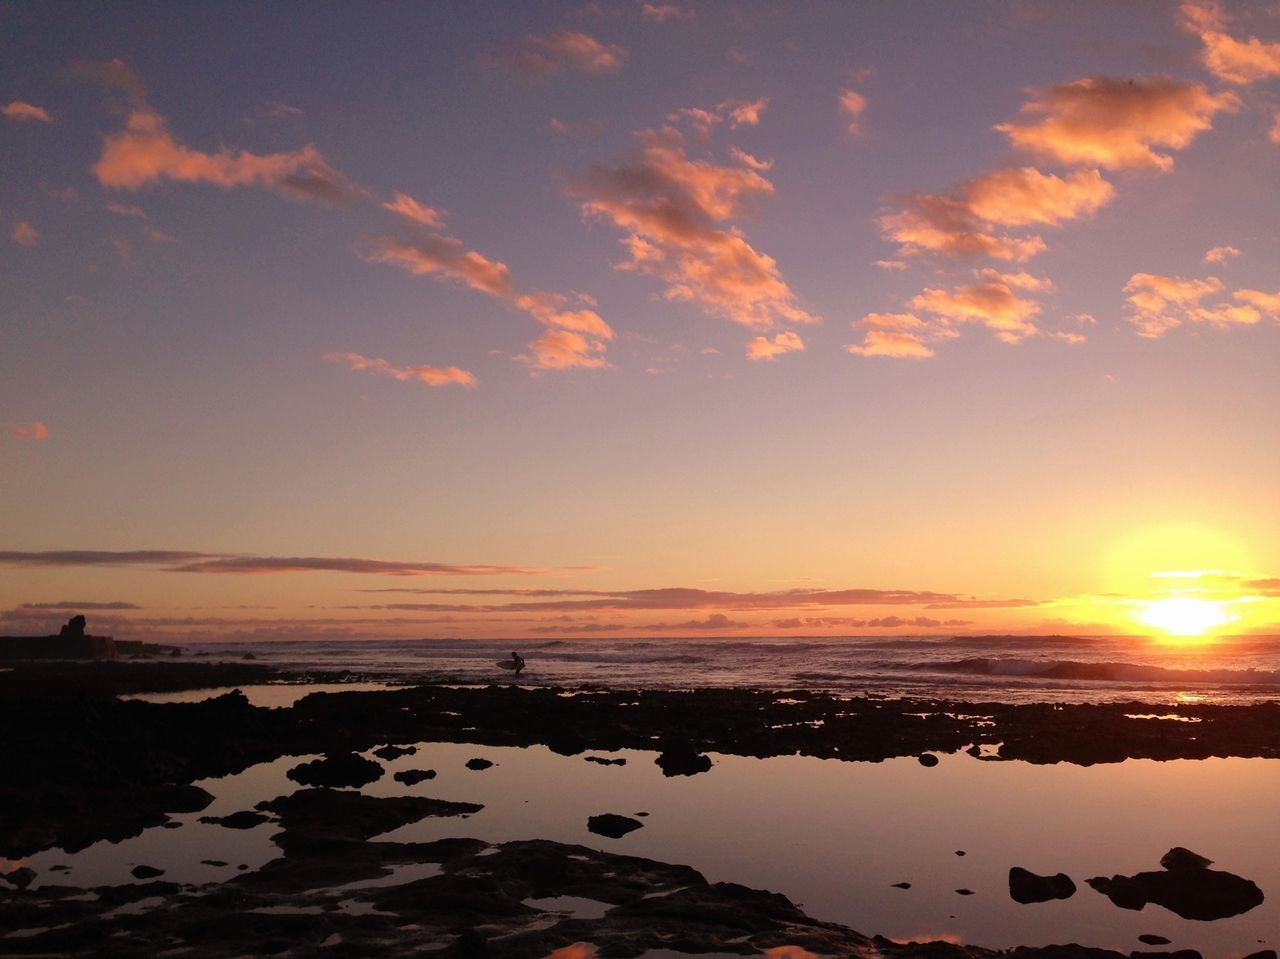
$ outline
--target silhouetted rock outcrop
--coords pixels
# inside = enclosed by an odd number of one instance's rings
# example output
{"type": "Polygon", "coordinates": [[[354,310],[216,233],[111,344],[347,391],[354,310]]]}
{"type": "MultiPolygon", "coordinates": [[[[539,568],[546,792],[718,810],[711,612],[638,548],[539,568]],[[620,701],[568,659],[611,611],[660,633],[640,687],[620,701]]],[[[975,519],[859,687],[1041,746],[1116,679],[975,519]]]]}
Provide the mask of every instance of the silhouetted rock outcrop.
{"type": "Polygon", "coordinates": [[[637,820],[626,816],[608,813],[589,817],[588,822],[588,831],[611,838],[620,838],[630,832],[640,828],[644,825],[637,820]]]}
{"type": "Polygon", "coordinates": [[[1160,861],[1166,868],[1161,872],[1144,872],[1131,876],[1096,877],[1087,881],[1091,887],[1107,896],[1116,906],[1140,911],[1149,902],[1162,906],[1183,918],[1198,920],[1214,920],[1231,917],[1249,911],[1264,901],[1264,895],[1255,883],[1233,874],[1206,868],[1212,861],[1180,847],[1174,847],[1160,861]]]}
{"type": "Polygon", "coordinates": [[[287,774],[289,778],[303,785],[333,787],[359,787],[373,782],[382,777],[384,770],[380,764],[352,752],[344,754],[330,756],[299,765],[289,770],[287,774]]]}
{"type": "Polygon", "coordinates": [[[662,769],[664,776],[673,777],[678,775],[687,776],[702,773],[711,769],[712,763],[710,758],[687,746],[678,746],[665,749],[654,762],[662,769]]]}
{"type": "Polygon", "coordinates": [[[1008,877],[1010,897],[1015,901],[1022,904],[1039,903],[1053,900],[1070,898],[1076,891],[1076,884],[1065,874],[1061,873],[1051,876],[1040,876],[1020,867],[1015,866],[1010,869],[1008,877]]]}

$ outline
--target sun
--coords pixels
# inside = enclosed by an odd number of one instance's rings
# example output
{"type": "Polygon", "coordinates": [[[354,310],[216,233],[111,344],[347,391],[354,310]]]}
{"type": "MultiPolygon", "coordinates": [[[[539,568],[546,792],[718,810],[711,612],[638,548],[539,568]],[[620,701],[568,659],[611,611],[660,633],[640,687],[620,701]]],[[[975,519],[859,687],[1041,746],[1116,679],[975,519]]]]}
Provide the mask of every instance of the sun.
{"type": "Polygon", "coordinates": [[[1205,599],[1182,597],[1176,597],[1142,602],[1136,616],[1139,621],[1164,633],[1180,637],[1200,637],[1231,620],[1221,602],[1205,599]]]}

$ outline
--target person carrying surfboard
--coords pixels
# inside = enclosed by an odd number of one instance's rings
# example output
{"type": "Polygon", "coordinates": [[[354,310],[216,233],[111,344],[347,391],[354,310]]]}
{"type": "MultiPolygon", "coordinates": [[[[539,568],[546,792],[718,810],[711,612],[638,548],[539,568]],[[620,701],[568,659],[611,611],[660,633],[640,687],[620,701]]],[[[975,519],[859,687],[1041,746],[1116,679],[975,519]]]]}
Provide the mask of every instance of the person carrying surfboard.
{"type": "Polygon", "coordinates": [[[514,651],[512,653],[512,667],[516,675],[518,676],[525,666],[525,660],[514,651]]]}

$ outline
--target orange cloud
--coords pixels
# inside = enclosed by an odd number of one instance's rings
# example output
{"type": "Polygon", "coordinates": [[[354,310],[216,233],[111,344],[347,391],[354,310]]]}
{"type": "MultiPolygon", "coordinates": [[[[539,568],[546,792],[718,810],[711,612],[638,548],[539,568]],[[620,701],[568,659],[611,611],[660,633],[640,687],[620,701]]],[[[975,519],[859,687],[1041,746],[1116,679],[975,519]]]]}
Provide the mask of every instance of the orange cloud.
{"type": "Polygon", "coordinates": [[[717,105],[717,110],[727,113],[731,128],[736,128],[740,126],[755,126],[759,124],[761,115],[767,107],[769,102],[768,98],[760,98],[754,101],[726,100],[717,105]]]}
{"type": "Polygon", "coordinates": [[[1220,80],[1239,85],[1245,85],[1270,77],[1280,76],[1280,43],[1265,43],[1253,35],[1241,42],[1224,32],[1229,20],[1220,4],[1211,2],[1186,2],[1181,7],[1183,28],[1199,36],[1204,45],[1203,58],[1206,67],[1220,80]]]}
{"type": "Polygon", "coordinates": [[[348,199],[354,192],[313,145],[294,151],[261,155],[225,147],[214,153],[207,153],[179,144],[168,130],[167,120],[148,106],[141,80],[126,66],[117,60],[102,64],[81,65],[81,71],[126,92],[131,100],[124,131],[106,135],[101,156],[90,170],[104,187],[132,190],[163,179],[191,183],[208,183],[226,189],[243,186],[259,186],[301,199],[333,203],[348,199]]]}
{"type": "Polygon", "coordinates": [[[1042,118],[1036,122],[999,124],[994,128],[1008,135],[1015,147],[1069,165],[1096,165],[1111,169],[1152,167],[1166,171],[1173,167],[1173,159],[1167,154],[1156,152],[1155,147],[1182,149],[1200,133],[1211,128],[1215,113],[1236,110],[1240,99],[1230,92],[1211,94],[1201,84],[1181,84],[1164,77],[1126,81],[1102,77],[1089,77],[1033,93],[1033,99],[1022,107],[1023,115],[1042,118]]]}
{"type": "Polygon", "coordinates": [[[839,94],[839,106],[850,118],[850,122],[847,128],[848,133],[856,135],[860,132],[860,118],[867,105],[867,99],[861,94],[852,90],[845,90],[839,94]]]}
{"type": "Polygon", "coordinates": [[[885,237],[899,244],[900,255],[936,254],[953,257],[987,256],[1006,261],[1022,262],[1047,248],[1040,235],[1015,236],[998,232],[998,228],[1037,225],[1053,226],[1093,213],[1112,199],[1115,190],[1096,170],[1080,171],[1063,178],[1028,167],[1000,169],[967,181],[952,195],[913,194],[906,197],[903,211],[878,218],[877,223],[885,237]]]}
{"type": "Polygon", "coordinates": [[[46,440],[50,435],[47,427],[44,423],[37,421],[25,424],[8,424],[4,429],[20,440],[39,442],[46,440]]]}
{"type": "Polygon", "coordinates": [[[38,122],[52,125],[54,119],[44,108],[28,103],[15,100],[0,108],[0,114],[10,119],[21,122],[38,122]]]}
{"type": "MultiPolygon", "coordinates": [[[[727,120],[731,128],[736,129],[741,126],[757,126],[763,113],[769,102],[768,98],[761,98],[753,101],[738,100],[732,99],[723,101],[710,108],[692,107],[679,109],[667,115],[667,120],[672,123],[687,122],[703,141],[709,138],[712,127],[727,120]]],[[[768,165],[760,168],[767,169],[768,165]]]]}
{"type": "Polygon", "coordinates": [[[787,329],[776,334],[772,341],[763,336],[758,336],[749,341],[747,347],[747,357],[752,360],[773,360],[786,353],[803,351],[805,347],[803,340],[795,333],[787,329]]]}
{"type": "Polygon", "coordinates": [[[393,201],[383,202],[380,206],[411,221],[430,227],[438,227],[443,226],[444,212],[421,204],[413,198],[406,194],[397,192],[393,201]]]}
{"type": "Polygon", "coordinates": [[[10,235],[12,241],[22,246],[29,247],[33,247],[38,243],[39,233],[28,221],[19,221],[14,227],[10,235]]]}
{"type": "Polygon", "coordinates": [[[1212,263],[1224,263],[1228,258],[1240,256],[1243,252],[1239,249],[1229,245],[1215,247],[1206,252],[1203,258],[1203,262],[1207,264],[1212,263]]]}
{"type": "Polygon", "coordinates": [[[396,367],[383,359],[365,357],[359,354],[334,352],[323,355],[325,360],[331,362],[346,362],[352,370],[365,371],[392,378],[401,382],[415,380],[422,382],[434,387],[450,385],[475,386],[476,380],[473,374],[457,367],[437,368],[429,366],[396,367]]]}
{"type": "Polygon", "coordinates": [[[696,303],[706,312],[748,327],[769,329],[780,323],[814,324],[820,320],[797,306],[795,294],[781,276],[775,260],[752,247],[732,219],[746,213],[755,197],[773,194],[773,184],[762,176],[758,163],[729,166],[687,157],[683,137],[672,128],[642,131],[640,149],[629,162],[613,167],[602,166],[572,184],[584,216],[608,219],[628,234],[622,241],[630,256],[618,268],[651,274],[667,283],[666,299],[696,303]]]}
{"type": "Polygon", "coordinates": [[[582,32],[562,31],[542,37],[530,35],[525,38],[523,45],[511,45],[481,59],[484,64],[503,66],[530,76],[551,76],[565,71],[587,74],[618,73],[627,59],[627,51],[618,44],[605,44],[582,32]]]}
{"type": "Polygon", "coordinates": [[[531,344],[533,355],[523,358],[534,370],[560,370],[574,368],[601,368],[609,366],[604,354],[615,332],[597,313],[588,309],[567,309],[569,299],[561,294],[543,291],[522,294],[513,285],[508,267],[475,251],[467,250],[457,238],[429,232],[417,221],[407,225],[403,234],[374,237],[361,255],[366,261],[395,265],[415,275],[428,275],[460,281],[472,289],[506,301],[551,329],[531,344]]]}
{"type": "Polygon", "coordinates": [[[1272,143],[1280,144],[1280,110],[1277,110],[1273,125],[1269,131],[1268,138],[1272,143]]]}
{"type": "Polygon", "coordinates": [[[935,355],[934,350],[926,344],[925,337],[930,335],[929,325],[913,314],[907,313],[869,313],[854,324],[864,328],[864,338],[862,344],[846,344],[845,350],[855,355],[918,359],[928,358],[935,355]]]}
{"type": "Polygon", "coordinates": [[[1053,285],[1048,281],[1025,273],[1007,274],[985,268],[977,273],[979,282],[949,289],[927,288],[909,302],[913,309],[933,314],[948,328],[955,323],[977,323],[992,329],[1003,343],[1017,343],[1040,332],[1032,319],[1042,309],[1037,302],[1018,296],[1018,291],[1036,293],[1049,291],[1053,285]]]}
{"type": "Polygon", "coordinates": [[[1124,288],[1127,293],[1128,319],[1137,329],[1138,334],[1146,338],[1157,338],[1174,328],[1191,324],[1207,325],[1222,330],[1237,326],[1255,326],[1265,314],[1280,315],[1280,294],[1273,295],[1251,290],[1236,291],[1232,296],[1243,305],[1225,303],[1201,305],[1202,299],[1223,292],[1223,283],[1217,278],[1193,279],[1140,273],[1132,276],[1124,288]]]}

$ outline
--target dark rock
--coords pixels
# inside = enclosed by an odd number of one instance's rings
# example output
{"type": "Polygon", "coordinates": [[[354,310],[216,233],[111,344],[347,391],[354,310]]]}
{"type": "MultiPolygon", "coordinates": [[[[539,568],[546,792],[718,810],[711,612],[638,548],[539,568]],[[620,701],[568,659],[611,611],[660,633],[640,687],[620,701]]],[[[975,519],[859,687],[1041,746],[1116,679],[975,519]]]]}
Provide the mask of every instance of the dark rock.
{"type": "Polygon", "coordinates": [[[1137,950],[1130,953],[1130,959],[1203,959],[1202,955],[1196,950],[1188,949],[1169,951],[1157,951],[1137,950]]]}
{"type": "Polygon", "coordinates": [[[131,871],[131,875],[138,879],[148,879],[155,878],[164,874],[164,870],[147,865],[137,865],[131,871]]]}
{"type": "Polygon", "coordinates": [[[422,770],[413,769],[398,771],[392,777],[397,781],[407,785],[415,785],[423,781],[434,779],[437,775],[435,770],[431,769],[422,770]]]}
{"type": "Polygon", "coordinates": [[[686,746],[680,746],[664,750],[655,761],[666,777],[673,777],[678,775],[689,776],[705,772],[711,769],[712,761],[708,756],[701,754],[686,746]]]}
{"type": "Polygon", "coordinates": [[[270,821],[269,817],[251,810],[243,810],[221,817],[206,816],[199,819],[201,823],[220,825],[226,828],[237,829],[249,829],[270,821]]]}
{"type": "Polygon", "coordinates": [[[416,746],[403,747],[395,745],[386,745],[374,750],[372,754],[385,761],[391,761],[401,757],[416,754],[417,750],[416,746]]]}
{"type": "Polygon", "coordinates": [[[613,765],[622,766],[626,765],[626,759],[622,757],[616,758],[608,758],[596,756],[586,756],[584,761],[595,763],[601,765],[613,765]]]}
{"type": "Polygon", "coordinates": [[[29,867],[21,866],[6,873],[0,874],[0,879],[19,889],[24,889],[32,883],[37,877],[37,873],[29,867]]]}
{"type": "Polygon", "coordinates": [[[163,829],[177,829],[182,827],[182,823],[170,820],[160,824],[163,829]]]}
{"type": "Polygon", "coordinates": [[[909,882],[898,882],[891,885],[895,888],[906,889],[910,889],[913,885],[909,882]]]}
{"type": "Polygon", "coordinates": [[[85,616],[81,615],[74,615],[60,630],[60,637],[66,639],[80,639],[85,636],[87,621],[85,616]]]}
{"type": "Polygon", "coordinates": [[[1172,941],[1163,936],[1155,934],[1141,934],[1136,938],[1143,943],[1149,945],[1166,945],[1172,941]]]}
{"type": "Polygon", "coordinates": [[[640,811],[633,814],[637,817],[648,817],[650,814],[646,811],[640,811]]]}
{"type": "Polygon", "coordinates": [[[956,850],[955,855],[959,857],[964,857],[967,853],[963,850],[956,850]]]}
{"type": "Polygon", "coordinates": [[[1209,869],[1203,864],[1210,861],[1179,847],[1169,851],[1161,861],[1176,864],[1162,872],[1145,872],[1130,876],[1096,877],[1088,881],[1090,886],[1108,897],[1116,906],[1140,911],[1149,902],[1162,906],[1183,918],[1206,921],[1231,917],[1249,911],[1264,901],[1264,894],[1253,882],[1230,873],[1209,869]]]}
{"type": "Polygon", "coordinates": [[[611,838],[619,838],[628,833],[642,827],[642,823],[635,819],[617,814],[602,814],[589,817],[588,822],[588,828],[591,832],[611,838]]]}
{"type": "Polygon", "coordinates": [[[974,894],[974,892],[967,888],[962,888],[955,890],[956,893],[963,896],[969,896],[974,894]]]}
{"type": "Polygon", "coordinates": [[[478,771],[487,769],[493,766],[494,762],[481,758],[474,758],[466,762],[466,768],[478,771]]]}
{"type": "Polygon", "coordinates": [[[1020,867],[1015,866],[1010,869],[1008,877],[1010,897],[1020,904],[1038,903],[1069,898],[1076,892],[1076,885],[1064,872],[1051,876],[1040,876],[1020,867]]]}
{"type": "Polygon", "coordinates": [[[1277,954],[1276,950],[1262,950],[1245,956],[1244,959],[1277,959],[1277,954]]]}
{"type": "Polygon", "coordinates": [[[917,758],[920,765],[926,767],[934,767],[938,765],[940,761],[938,757],[930,753],[921,753],[917,758]]]}
{"type": "Polygon", "coordinates": [[[69,872],[72,868],[66,864],[56,864],[49,867],[48,872],[69,872]]]}
{"type": "Polygon", "coordinates": [[[285,831],[273,839],[287,853],[297,853],[325,847],[336,842],[358,842],[429,816],[451,816],[478,811],[484,807],[476,804],[450,802],[422,797],[370,797],[360,793],[327,789],[307,789],[258,804],[256,808],[277,814],[285,831]]]}
{"type": "Polygon", "coordinates": [[[217,867],[224,867],[228,865],[227,861],[212,859],[201,860],[201,864],[217,867]]]}
{"type": "Polygon", "coordinates": [[[1212,860],[1195,853],[1183,847],[1173,847],[1160,859],[1160,865],[1167,870],[1184,869],[1195,869],[1206,868],[1213,864],[1212,860]]]}
{"type": "Polygon", "coordinates": [[[289,770],[287,774],[290,779],[303,785],[321,787],[359,787],[377,781],[385,771],[379,763],[361,756],[352,751],[344,754],[332,755],[297,766],[289,770]]]}

